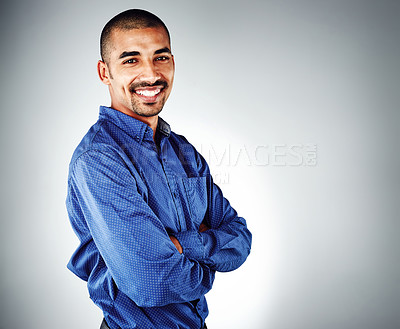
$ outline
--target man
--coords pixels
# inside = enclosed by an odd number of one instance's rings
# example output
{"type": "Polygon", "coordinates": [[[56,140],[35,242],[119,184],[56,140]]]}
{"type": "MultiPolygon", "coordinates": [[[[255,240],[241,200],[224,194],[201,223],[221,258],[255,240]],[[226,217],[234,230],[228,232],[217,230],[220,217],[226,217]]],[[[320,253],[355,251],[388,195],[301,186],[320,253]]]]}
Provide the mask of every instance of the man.
{"type": "Polygon", "coordinates": [[[70,270],[87,282],[91,299],[100,307],[104,315],[103,328],[204,328],[208,310],[204,295],[211,289],[216,271],[226,272],[236,269],[244,262],[250,252],[251,236],[244,219],[238,216],[212,180],[207,163],[185,138],[172,132],[168,124],[158,116],[171,91],[174,75],[174,58],[171,52],[169,32],[163,22],[153,14],[142,10],[128,10],[116,16],[107,23],[101,34],[101,59],[98,63],[98,73],[102,82],[108,86],[111,98],[111,107],[100,107],[99,120],[89,131],[77,148],[71,160],[68,183],[67,208],[72,226],[81,243],[68,264],[70,270]]]}

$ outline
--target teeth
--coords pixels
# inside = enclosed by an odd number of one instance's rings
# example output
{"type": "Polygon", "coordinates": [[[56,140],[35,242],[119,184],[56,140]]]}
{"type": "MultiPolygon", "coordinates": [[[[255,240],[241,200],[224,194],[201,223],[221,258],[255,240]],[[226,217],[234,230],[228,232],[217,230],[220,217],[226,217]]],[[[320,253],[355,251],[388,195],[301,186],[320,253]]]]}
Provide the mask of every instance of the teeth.
{"type": "Polygon", "coordinates": [[[143,89],[145,90],[137,90],[136,93],[140,95],[147,96],[145,97],[150,97],[154,96],[159,93],[160,93],[161,90],[159,89],[153,90],[149,90],[143,89]]]}

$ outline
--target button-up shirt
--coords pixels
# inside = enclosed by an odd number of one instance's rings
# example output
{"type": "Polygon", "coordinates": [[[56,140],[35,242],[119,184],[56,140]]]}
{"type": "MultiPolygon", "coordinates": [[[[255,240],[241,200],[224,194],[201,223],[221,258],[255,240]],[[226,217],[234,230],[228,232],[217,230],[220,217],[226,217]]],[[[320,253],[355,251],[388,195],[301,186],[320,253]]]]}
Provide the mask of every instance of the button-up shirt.
{"type": "Polygon", "coordinates": [[[72,226],[80,242],[68,265],[69,269],[79,277],[86,281],[91,299],[101,308],[110,328],[169,328],[201,328],[208,313],[207,303],[204,296],[212,287],[216,271],[230,271],[239,267],[245,260],[250,252],[251,234],[247,229],[245,220],[231,207],[218,186],[214,184],[206,161],[184,137],[174,133],[166,122],[159,118],[154,142],[152,129],[147,125],[127,115],[108,107],[100,107],[99,119],[90,129],[74,152],[70,165],[68,182],[67,209],[72,226]],[[184,251],[180,254],[170,239],[171,234],[177,238],[184,251]],[[200,233],[199,228],[203,222],[209,229],[200,233]]]}

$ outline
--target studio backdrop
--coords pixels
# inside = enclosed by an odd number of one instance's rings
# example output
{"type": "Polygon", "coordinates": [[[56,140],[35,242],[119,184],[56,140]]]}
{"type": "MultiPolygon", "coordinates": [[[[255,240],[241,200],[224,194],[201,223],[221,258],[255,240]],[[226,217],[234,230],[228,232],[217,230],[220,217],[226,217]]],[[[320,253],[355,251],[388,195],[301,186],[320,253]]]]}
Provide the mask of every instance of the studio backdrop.
{"type": "Polygon", "coordinates": [[[400,328],[399,198],[400,188],[399,166],[400,2],[387,0],[187,1],[5,1],[0,6],[1,138],[1,224],[0,329],[97,329],[103,316],[89,298],[85,283],[68,271],[65,265],[79,243],[70,226],[65,206],[68,166],[73,150],[97,118],[99,105],[110,105],[107,88],[99,81],[96,70],[101,29],[110,18],[127,8],[144,8],[158,15],[169,27],[176,64],[175,81],[171,96],[161,114],[174,131],[185,136],[203,155],[209,163],[215,180],[253,233],[252,251],[245,265],[231,273],[217,273],[213,289],[207,296],[210,312],[207,322],[209,329],[241,328],[258,329],[395,329],[400,328]]]}

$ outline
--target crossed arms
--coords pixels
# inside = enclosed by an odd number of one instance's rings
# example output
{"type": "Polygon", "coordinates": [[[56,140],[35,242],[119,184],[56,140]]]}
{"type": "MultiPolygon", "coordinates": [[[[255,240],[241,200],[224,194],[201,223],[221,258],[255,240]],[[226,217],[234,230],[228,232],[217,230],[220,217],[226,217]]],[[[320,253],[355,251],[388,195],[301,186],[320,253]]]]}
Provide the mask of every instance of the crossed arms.
{"type": "MultiPolygon", "coordinates": [[[[216,271],[230,271],[239,267],[245,260],[250,252],[251,234],[247,229],[245,220],[239,216],[223,196],[221,191],[213,182],[208,174],[208,209],[203,221],[197,229],[179,232],[169,233],[139,191],[137,181],[120,156],[110,149],[97,149],[85,152],[74,162],[69,181],[69,192],[67,202],[75,208],[79,205],[79,213],[75,211],[72,220],[79,229],[92,239],[118,288],[129,297],[139,306],[145,307],[162,306],[172,303],[179,303],[195,300],[201,297],[211,289],[216,271]]],[[[208,172],[208,166],[201,157],[202,172],[208,172]]]]}

